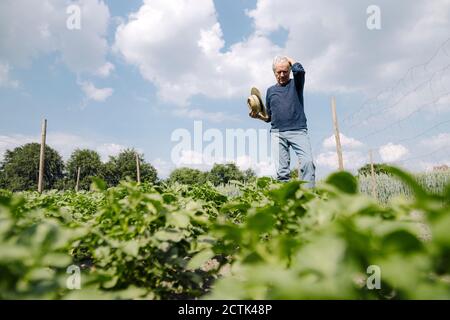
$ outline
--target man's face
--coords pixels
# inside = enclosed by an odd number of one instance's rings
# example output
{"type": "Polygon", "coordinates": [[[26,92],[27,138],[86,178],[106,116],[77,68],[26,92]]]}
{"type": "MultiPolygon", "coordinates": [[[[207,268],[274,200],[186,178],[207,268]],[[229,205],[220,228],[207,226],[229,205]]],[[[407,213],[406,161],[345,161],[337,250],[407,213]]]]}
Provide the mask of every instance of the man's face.
{"type": "Polygon", "coordinates": [[[278,83],[278,84],[283,85],[284,85],[289,81],[290,71],[290,66],[288,62],[283,62],[276,65],[275,66],[275,76],[278,83]]]}

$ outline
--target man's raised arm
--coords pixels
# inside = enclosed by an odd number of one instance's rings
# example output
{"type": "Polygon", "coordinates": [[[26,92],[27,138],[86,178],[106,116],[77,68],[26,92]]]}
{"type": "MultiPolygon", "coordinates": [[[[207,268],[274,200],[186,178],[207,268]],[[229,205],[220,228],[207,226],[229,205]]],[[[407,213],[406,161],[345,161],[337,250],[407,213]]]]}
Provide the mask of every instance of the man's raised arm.
{"type": "Polygon", "coordinates": [[[292,58],[288,57],[286,57],[288,61],[291,66],[291,69],[294,77],[294,81],[296,86],[296,88],[299,93],[303,93],[304,86],[305,80],[305,71],[303,67],[299,62],[295,62],[292,58]]]}

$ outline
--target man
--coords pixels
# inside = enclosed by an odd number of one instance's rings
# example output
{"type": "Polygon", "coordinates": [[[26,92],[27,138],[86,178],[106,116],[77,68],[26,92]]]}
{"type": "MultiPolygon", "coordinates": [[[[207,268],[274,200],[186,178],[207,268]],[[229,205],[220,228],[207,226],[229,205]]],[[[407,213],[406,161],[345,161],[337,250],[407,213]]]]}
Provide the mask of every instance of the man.
{"type": "Polygon", "coordinates": [[[305,71],[300,63],[288,57],[278,56],[273,60],[273,70],[277,83],[268,89],[266,95],[266,99],[267,117],[253,111],[249,113],[250,117],[260,119],[266,122],[271,122],[271,132],[274,154],[276,158],[277,178],[280,181],[288,181],[290,178],[290,158],[289,147],[292,147],[300,161],[299,176],[302,180],[307,181],[304,187],[311,188],[315,187],[315,166],[313,162],[311,147],[308,135],[307,120],[304,111],[304,105],[303,92],[305,80],[305,71]],[[291,69],[293,74],[293,79],[290,78],[291,69]]]}

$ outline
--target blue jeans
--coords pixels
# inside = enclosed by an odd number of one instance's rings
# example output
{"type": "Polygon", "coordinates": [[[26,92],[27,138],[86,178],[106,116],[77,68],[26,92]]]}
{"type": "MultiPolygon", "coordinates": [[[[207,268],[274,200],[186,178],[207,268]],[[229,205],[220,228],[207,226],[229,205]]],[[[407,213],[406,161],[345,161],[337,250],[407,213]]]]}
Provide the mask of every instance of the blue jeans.
{"type": "Polygon", "coordinates": [[[311,188],[315,187],[315,166],[313,162],[312,151],[307,129],[296,130],[279,132],[275,130],[271,131],[273,153],[277,172],[277,180],[282,181],[289,181],[290,177],[290,156],[289,147],[292,147],[299,159],[300,163],[299,171],[298,175],[300,179],[307,182],[306,184],[302,184],[307,188],[311,188]]]}

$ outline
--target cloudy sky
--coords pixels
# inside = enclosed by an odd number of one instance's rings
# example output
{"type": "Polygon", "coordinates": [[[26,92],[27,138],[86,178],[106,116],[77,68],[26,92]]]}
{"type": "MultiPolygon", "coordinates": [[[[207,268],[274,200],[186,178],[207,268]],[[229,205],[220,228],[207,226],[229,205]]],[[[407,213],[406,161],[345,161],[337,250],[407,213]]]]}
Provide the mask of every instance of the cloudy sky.
{"type": "MultiPolygon", "coordinates": [[[[224,136],[227,129],[268,129],[268,124],[248,117],[246,99],[252,86],[258,86],[263,93],[275,81],[271,69],[272,58],[278,54],[290,55],[306,68],[305,110],[318,178],[322,178],[338,167],[329,98],[335,95],[346,169],[354,170],[367,162],[371,148],[375,162],[390,162],[415,171],[428,170],[439,164],[450,164],[450,0],[370,0],[312,1],[300,0],[110,0],[1,0],[0,7],[0,156],[7,150],[28,142],[39,141],[41,120],[48,119],[48,143],[67,159],[75,148],[90,148],[98,151],[104,160],[128,147],[136,148],[158,169],[160,177],[166,177],[173,168],[183,165],[208,169],[208,163],[202,162],[204,149],[188,148],[182,152],[181,161],[173,161],[172,152],[178,143],[171,138],[178,128],[194,133],[194,121],[201,121],[203,130],[213,129],[224,136]]],[[[227,154],[216,161],[234,160],[244,169],[251,167],[261,175],[271,171],[264,160],[245,152],[229,158],[227,154]]],[[[292,166],[297,164],[293,155],[292,166]]]]}

